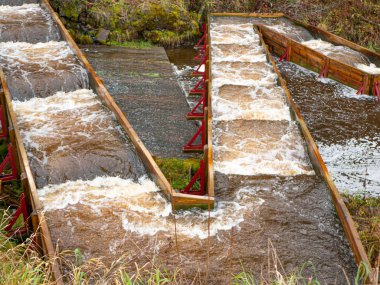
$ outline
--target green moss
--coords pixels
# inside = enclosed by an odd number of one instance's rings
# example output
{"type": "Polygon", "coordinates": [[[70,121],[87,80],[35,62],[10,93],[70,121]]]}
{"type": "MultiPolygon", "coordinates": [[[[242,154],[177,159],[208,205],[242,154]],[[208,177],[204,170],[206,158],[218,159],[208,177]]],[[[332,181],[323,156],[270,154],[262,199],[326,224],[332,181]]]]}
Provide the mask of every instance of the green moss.
{"type": "Polygon", "coordinates": [[[199,159],[191,158],[187,159],[171,158],[157,158],[156,161],[158,165],[162,171],[165,176],[171,184],[174,189],[179,190],[184,189],[189,182],[192,175],[198,170],[200,161],[199,159]]]}
{"type": "Polygon", "coordinates": [[[109,45],[129,48],[140,49],[149,49],[155,46],[150,42],[148,41],[130,41],[122,42],[114,41],[110,41],[106,43],[109,45]]]}

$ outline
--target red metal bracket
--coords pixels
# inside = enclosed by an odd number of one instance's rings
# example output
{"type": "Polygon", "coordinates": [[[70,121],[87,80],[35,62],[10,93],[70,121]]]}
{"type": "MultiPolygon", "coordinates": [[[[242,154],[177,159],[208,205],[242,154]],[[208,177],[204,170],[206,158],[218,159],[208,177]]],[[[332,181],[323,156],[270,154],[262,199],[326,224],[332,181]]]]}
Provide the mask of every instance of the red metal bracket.
{"type": "Polygon", "coordinates": [[[319,78],[325,78],[327,77],[328,69],[328,62],[326,61],[323,68],[320,73],[318,77],[319,78]]]}
{"type": "Polygon", "coordinates": [[[376,97],[377,95],[377,98],[380,102],[380,85],[379,81],[376,81],[373,86],[373,93],[376,97]]]}
{"type": "Polygon", "coordinates": [[[194,60],[199,61],[203,61],[205,57],[207,57],[206,51],[206,47],[208,46],[204,45],[199,51],[197,55],[194,58],[194,60]]]}
{"type": "Polygon", "coordinates": [[[203,23],[200,30],[202,32],[200,33],[205,33],[206,31],[207,26],[206,23],[203,23]]]}
{"type": "Polygon", "coordinates": [[[356,95],[360,95],[364,94],[364,92],[366,85],[365,81],[363,81],[362,83],[361,81],[361,85],[360,87],[356,93],[356,95]]]}
{"type": "Polygon", "coordinates": [[[183,152],[202,152],[205,144],[205,120],[202,120],[201,126],[199,128],[192,138],[189,141],[183,148],[183,152]],[[195,140],[200,136],[201,138],[201,144],[194,144],[195,140]]]}
{"type": "Polygon", "coordinates": [[[13,146],[12,148],[12,143],[9,143],[8,148],[8,152],[2,163],[0,165],[0,180],[3,182],[15,180],[17,179],[17,170],[13,155],[13,150],[12,152],[13,146]],[[3,174],[5,168],[9,163],[11,167],[11,174],[3,174]]]}
{"type": "Polygon", "coordinates": [[[201,48],[206,46],[207,44],[207,33],[204,33],[203,35],[196,45],[195,48],[201,48]]]}
{"type": "Polygon", "coordinates": [[[284,54],[280,57],[279,61],[281,62],[285,59],[287,61],[291,60],[290,59],[290,46],[287,46],[284,54]]]}
{"type": "Polygon", "coordinates": [[[203,119],[204,115],[204,110],[206,103],[206,94],[205,91],[203,95],[197,104],[195,106],[187,115],[187,119],[203,119]],[[201,108],[201,112],[197,112],[199,108],[200,110],[201,108]]]}
{"type": "Polygon", "coordinates": [[[204,195],[205,193],[205,169],[204,160],[201,160],[199,169],[198,170],[189,183],[185,188],[185,189],[181,191],[181,193],[195,195],[204,195]],[[194,189],[194,184],[199,180],[200,182],[199,189],[194,189]]]}
{"type": "Polygon", "coordinates": [[[191,75],[194,76],[202,76],[206,74],[206,64],[207,58],[205,57],[197,68],[191,75]],[[200,71],[200,70],[202,67],[202,66],[204,67],[204,71],[200,71]]]}
{"type": "Polygon", "coordinates": [[[20,197],[20,204],[16,211],[13,215],[9,223],[3,230],[7,231],[9,236],[11,236],[15,234],[22,234],[20,235],[26,234],[28,230],[27,226],[27,222],[28,216],[24,193],[22,193],[20,197]],[[12,228],[15,224],[20,216],[21,214],[23,217],[24,223],[23,227],[13,230],[12,229],[12,228]]]}
{"type": "Polygon", "coordinates": [[[0,106],[0,117],[1,127],[2,129],[0,135],[0,139],[6,139],[7,137],[7,127],[6,125],[4,113],[3,106],[0,106]]]}
{"type": "Polygon", "coordinates": [[[205,85],[206,77],[206,73],[205,73],[200,80],[193,89],[190,90],[189,94],[192,95],[203,95],[206,91],[206,83],[205,85]]]}

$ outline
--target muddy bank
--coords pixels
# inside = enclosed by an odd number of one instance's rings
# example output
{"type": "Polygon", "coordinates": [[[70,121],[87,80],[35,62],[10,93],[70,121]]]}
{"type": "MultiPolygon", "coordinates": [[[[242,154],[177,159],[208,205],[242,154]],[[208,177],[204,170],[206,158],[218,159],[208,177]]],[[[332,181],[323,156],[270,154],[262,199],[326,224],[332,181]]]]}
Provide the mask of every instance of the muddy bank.
{"type": "Polygon", "coordinates": [[[116,102],[127,116],[132,125],[150,152],[154,155],[162,157],[189,157],[182,153],[182,148],[196,131],[196,124],[185,119],[189,109],[182,90],[177,81],[173,69],[163,48],[141,49],[130,49],[119,47],[95,46],[83,46],[83,50],[95,70],[103,80],[105,85],[116,102]]]}

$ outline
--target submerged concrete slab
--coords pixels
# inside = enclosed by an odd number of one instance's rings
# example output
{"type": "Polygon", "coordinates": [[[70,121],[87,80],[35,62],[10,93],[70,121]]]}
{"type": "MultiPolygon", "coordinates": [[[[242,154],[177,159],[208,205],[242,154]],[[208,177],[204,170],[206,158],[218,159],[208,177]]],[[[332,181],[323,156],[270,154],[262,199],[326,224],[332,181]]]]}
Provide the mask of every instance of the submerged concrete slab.
{"type": "Polygon", "coordinates": [[[186,115],[190,110],[181,88],[176,80],[173,69],[163,48],[157,47],[150,49],[132,49],[121,47],[97,46],[84,46],[83,49],[88,59],[97,73],[104,81],[105,85],[151,153],[156,156],[167,157],[185,157],[189,155],[182,153],[182,148],[196,131],[196,124],[186,120],[186,115]]]}

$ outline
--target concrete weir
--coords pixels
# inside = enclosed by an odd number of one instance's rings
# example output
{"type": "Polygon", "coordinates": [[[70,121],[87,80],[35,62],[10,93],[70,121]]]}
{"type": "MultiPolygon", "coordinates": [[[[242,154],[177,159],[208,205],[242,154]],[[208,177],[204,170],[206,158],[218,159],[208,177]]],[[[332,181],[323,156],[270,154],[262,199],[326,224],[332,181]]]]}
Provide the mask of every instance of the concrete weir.
{"type": "MultiPolygon", "coordinates": [[[[207,143],[204,147],[208,189],[208,195],[201,196],[177,193],[172,188],[127,118],[111,96],[47,0],[21,6],[0,6],[0,29],[8,32],[0,34],[0,59],[4,72],[0,70],[2,90],[0,100],[6,114],[9,138],[14,146],[19,178],[25,191],[28,210],[31,214],[30,228],[35,232],[42,252],[51,261],[54,281],[61,285],[64,281],[54,251],[55,246],[65,249],[81,248],[85,257],[101,257],[109,264],[121,256],[126,256],[130,262],[124,266],[131,271],[154,260],[173,271],[182,265],[184,277],[188,280],[207,275],[207,284],[229,283],[231,275],[242,271],[242,265],[258,276],[280,261],[285,274],[310,261],[314,266],[304,271],[312,277],[315,273],[323,284],[342,284],[346,279],[353,280],[358,264],[368,261],[350,216],[332,181],[313,141],[259,32],[247,17],[228,17],[211,15],[208,33],[209,60],[206,64],[208,96],[208,106],[205,112],[207,143]],[[171,212],[174,204],[177,208],[202,207],[210,210],[190,209],[171,212]],[[33,24],[20,25],[21,18],[29,19],[33,24]],[[274,251],[276,259],[267,263],[274,251]]],[[[251,16],[258,22],[270,23],[271,15],[251,16]]],[[[137,125],[140,118],[131,116],[137,125]]],[[[152,104],[147,111],[154,114],[152,104]]]]}

